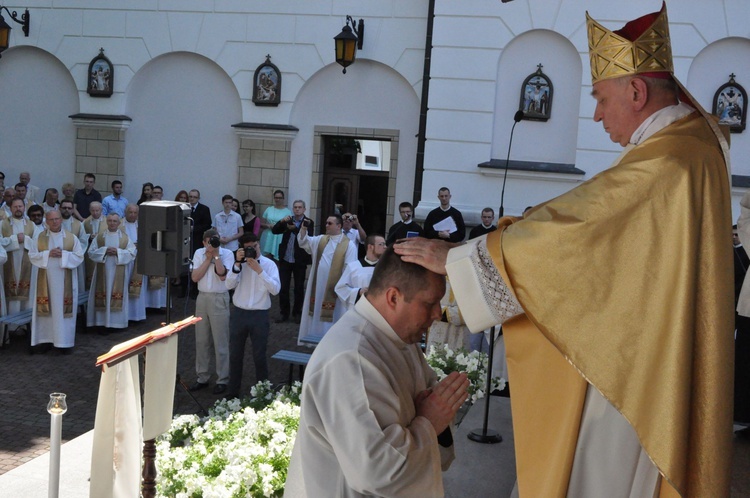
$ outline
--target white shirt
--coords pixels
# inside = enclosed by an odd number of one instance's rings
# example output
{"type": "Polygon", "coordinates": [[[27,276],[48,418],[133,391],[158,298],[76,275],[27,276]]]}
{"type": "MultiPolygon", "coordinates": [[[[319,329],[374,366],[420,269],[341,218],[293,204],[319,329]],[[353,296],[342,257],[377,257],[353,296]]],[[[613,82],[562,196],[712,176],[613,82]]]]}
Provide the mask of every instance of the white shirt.
{"type": "MultiPolygon", "coordinates": [[[[231,210],[229,214],[227,214],[222,211],[215,215],[213,227],[218,231],[220,237],[232,237],[236,235],[243,226],[242,216],[231,210]]],[[[221,246],[231,251],[236,251],[239,247],[238,240],[234,240],[221,246]]]]}
{"type": "Polygon", "coordinates": [[[261,255],[258,260],[262,270],[260,274],[251,269],[247,263],[238,263],[230,265],[230,270],[225,281],[226,289],[235,289],[232,301],[235,306],[247,310],[265,310],[271,307],[270,295],[277,295],[280,290],[281,285],[277,266],[273,261],[261,255]],[[235,271],[240,268],[239,274],[235,271]]]}
{"type": "MultiPolygon", "coordinates": [[[[231,270],[234,259],[232,252],[227,249],[219,248],[220,261],[214,261],[213,266],[209,267],[203,277],[199,280],[197,284],[199,292],[212,293],[223,293],[227,292],[227,287],[224,281],[216,274],[215,265],[217,263],[223,264],[227,270],[227,277],[231,274],[231,270]]],[[[205,259],[205,248],[201,248],[195,251],[193,259],[193,268],[198,267],[204,263],[205,259]]]]}
{"type": "Polygon", "coordinates": [[[362,241],[360,237],[359,232],[357,229],[352,227],[347,233],[347,231],[342,229],[342,233],[352,242],[356,245],[357,245],[363,242],[362,241]]]}

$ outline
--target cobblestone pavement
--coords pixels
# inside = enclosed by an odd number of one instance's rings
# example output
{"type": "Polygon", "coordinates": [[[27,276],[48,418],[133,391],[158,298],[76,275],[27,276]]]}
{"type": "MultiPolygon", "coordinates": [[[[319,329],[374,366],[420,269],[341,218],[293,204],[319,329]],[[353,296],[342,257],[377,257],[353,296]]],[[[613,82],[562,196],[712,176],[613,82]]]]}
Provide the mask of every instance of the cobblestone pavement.
{"type": "MultiPolygon", "coordinates": [[[[79,322],[74,353],[64,356],[54,349],[43,354],[30,355],[28,351],[28,334],[12,332],[10,345],[0,350],[0,475],[49,451],[50,416],[45,409],[51,392],[67,393],[68,410],[63,419],[63,443],[93,429],[100,376],[100,370],[94,366],[96,358],[116,344],[159,327],[166,317],[165,310],[149,310],[145,321],[131,323],[129,328],[120,330],[95,328],[85,331],[79,322]]],[[[270,380],[275,384],[286,382],[289,374],[288,365],[269,358],[280,349],[310,351],[296,345],[298,326],[295,322],[273,323],[278,316],[277,301],[274,297],[271,315],[271,332],[268,343],[269,371],[270,380]]],[[[195,381],[195,344],[193,326],[180,332],[177,369],[182,381],[189,386],[195,381]]],[[[176,414],[197,413],[201,408],[179,384],[175,392],[174,410],[176,414]]],[[[256,380],[249,339],[245,351],[245,364],[243,372],[242,394],[247,394],[256,380]]],[[[175,321],[194,314],[195,300],[175,297],[170,320],[175,321]]],[[[216,379],[213,361],[211,387],[192,393],[203,408],[209,408],[220,396],[211,393],[216,379]]]]}

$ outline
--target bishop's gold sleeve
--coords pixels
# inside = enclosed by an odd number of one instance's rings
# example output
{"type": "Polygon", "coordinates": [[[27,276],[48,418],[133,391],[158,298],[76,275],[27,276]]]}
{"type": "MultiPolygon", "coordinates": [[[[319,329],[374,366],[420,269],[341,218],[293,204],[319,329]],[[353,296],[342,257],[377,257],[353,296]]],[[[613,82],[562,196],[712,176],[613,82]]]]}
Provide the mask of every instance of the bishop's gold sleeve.
{"type": "Polygon", "coordinates": [[[446,268],[461,314],[470,330],[475,333],[503,323],[507,320],[524,312],[518,301],[504,281],[494,264],[486,246],[486,236],[473,239],[468,243],[450,250],[447,260],[446,268]]]}

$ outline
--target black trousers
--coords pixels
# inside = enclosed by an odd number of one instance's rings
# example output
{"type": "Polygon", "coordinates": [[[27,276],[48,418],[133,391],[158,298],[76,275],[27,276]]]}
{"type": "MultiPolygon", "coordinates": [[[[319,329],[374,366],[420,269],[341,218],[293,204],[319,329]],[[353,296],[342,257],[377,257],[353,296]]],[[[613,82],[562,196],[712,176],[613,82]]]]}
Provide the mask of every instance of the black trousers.
{"type": "Polygon", "coordinates": [[[305,294],[305,278],[307,269],[307,265],[302,263],[290,263],[281,259],[278,263],[279,275],[281,283],[281,288],[279,294],[280,310],[282,317],[289,317],[291,311],[297,316],[301,315],[305,294]],[[292,310],[290,304],[290,288],[292,277],[294,278],[294,305],[292,310]]]}
{"type": "Polygon", "coordinates": [[[248,336],[251,341],[253,359],[255,366],[255,383],[268,379],[267,345],[270,328],[268,310],[246,310],[232,305],[230,315],[229,359],[230,363],[229,383],[228,390],[230,395],[239,395],[243,373],[243,369],[245,346],[248,336]]]}

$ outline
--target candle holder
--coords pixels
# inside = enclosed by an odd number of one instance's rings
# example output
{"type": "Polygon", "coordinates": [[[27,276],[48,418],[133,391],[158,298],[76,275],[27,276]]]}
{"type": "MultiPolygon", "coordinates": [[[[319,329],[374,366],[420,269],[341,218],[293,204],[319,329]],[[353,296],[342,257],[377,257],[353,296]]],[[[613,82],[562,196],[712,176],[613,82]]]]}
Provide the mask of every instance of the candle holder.
{"type": "Polygon", "coordinates": [[[48,494],[48,498],[58,498],[59,494],[60,459],[61,443],[62,417],[67,411],[66,394],[62,393],[51,393],[47,408],[48,413],[51,415],[50,448],[49,483],[48,494]]]}
{"type": "Polygon", "coordinates": [[[66,394],[62,393],[51,393],[47,408],[48,413],[53,414],[57,414],[62,415],[67,412],[66,394]]]}

